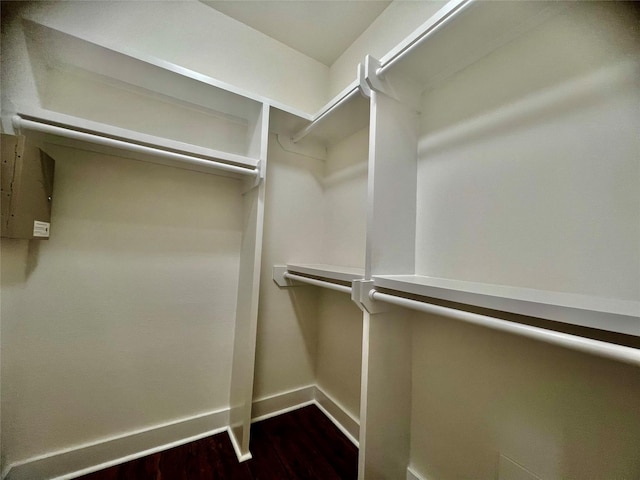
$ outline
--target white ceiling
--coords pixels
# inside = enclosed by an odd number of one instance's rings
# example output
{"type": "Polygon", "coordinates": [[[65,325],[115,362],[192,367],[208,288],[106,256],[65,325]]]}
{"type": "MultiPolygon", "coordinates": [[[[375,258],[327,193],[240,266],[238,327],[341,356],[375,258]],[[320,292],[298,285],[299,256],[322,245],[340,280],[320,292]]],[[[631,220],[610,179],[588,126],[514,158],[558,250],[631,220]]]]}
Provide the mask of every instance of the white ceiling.
{"type": "Polygon", "coordinates": [[[330,66],[377,17],[392,2],[379,0],[200,0],[205,4],[273,38],[326,65],[330,66]]]}

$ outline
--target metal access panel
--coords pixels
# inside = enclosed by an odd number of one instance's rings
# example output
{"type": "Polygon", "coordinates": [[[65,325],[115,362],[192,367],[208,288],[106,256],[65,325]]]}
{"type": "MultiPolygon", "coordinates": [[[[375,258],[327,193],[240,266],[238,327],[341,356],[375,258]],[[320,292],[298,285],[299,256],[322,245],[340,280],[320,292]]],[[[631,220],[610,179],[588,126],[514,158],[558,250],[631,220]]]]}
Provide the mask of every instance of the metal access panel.
{"type": "Polygon", "coordinates": [[[0,178],[1,188],[0,206],[1,214],[1,236],[7,238],[32,239],[48,239],[50,234],[50,223],[55,161],[34,145],[29,144],[24,136],[1,134],[1,174],[0,178]]]}

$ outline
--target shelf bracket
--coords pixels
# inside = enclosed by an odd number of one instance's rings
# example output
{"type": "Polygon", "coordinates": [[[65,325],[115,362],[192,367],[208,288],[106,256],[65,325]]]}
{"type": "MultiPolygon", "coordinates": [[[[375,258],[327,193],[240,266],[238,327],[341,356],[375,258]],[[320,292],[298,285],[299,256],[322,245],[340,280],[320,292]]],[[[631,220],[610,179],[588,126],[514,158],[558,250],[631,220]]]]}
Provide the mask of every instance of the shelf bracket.
{"type": "Polygon", "coordinates": [[[388,312],[393,310],[396,308],[389,304],[389,303],[373,300],[370,295],[371,291],[374,290],[374,282],[371,280],[354,280],[352,283],[352,301],[364,312],[371,314],[375,314],[388,312]]]}
{"type": "Polygon", "coordinates": [[[358,64],[357,74],[358,82],[361,94],[369,99],[371,96],[371,88],[368,82],[367,82],[365,65],[362,63],[358,64]]]}
{"type": "Polygon", "coordinates": [[[245,180],[243,186],[242,193],[243,195],[247,193],[260,185],[260,183],[264,180],[265,174],[264,162],[262,160],[258,160],[256,167],[258,174],[245,180]]]}
{"type": "Polygon", "coordinates": [[[280,287],[285,287],[304,286],[304,284],[300,282],[286,278],[285,275],[287,272],[287,265],[273,265],[273,279],[276,284],[280,287]]]}
{"type": "Polygon", "coordinates": [[[375,58],[370,55],[366,55],[364,63],[364,79],[370,90],[374,90],[378,92],[384,93],[391,96],[385,83],[377,74],[377,70],[381,68],[381,62],[375,58]]]}

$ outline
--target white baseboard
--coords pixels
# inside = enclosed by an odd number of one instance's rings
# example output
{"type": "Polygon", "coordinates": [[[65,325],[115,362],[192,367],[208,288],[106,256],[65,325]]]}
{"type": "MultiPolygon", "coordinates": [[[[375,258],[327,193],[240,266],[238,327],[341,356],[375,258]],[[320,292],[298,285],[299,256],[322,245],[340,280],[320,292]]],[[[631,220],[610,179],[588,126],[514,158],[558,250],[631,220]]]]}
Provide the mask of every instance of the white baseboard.
{"type": "MultiPolygon", "coordinates": [[[[236,453],[238,453],[237,442],[229,428],[229,409],[223,409],[144,429],[28,459],[8,466],[2,478],[8,480],[69,480],[77,477],[216,434],[227,430],[236,453]]],[[[334,399],[315,385],[310,385],[302,388],[285,392],[256,400],[252,404],[253,422],[267,419],[309,405],[314,404],[358,447],[359,421],[353,417],[334,399]]],[[[239,458],[241,462],[251,456],[239,458]]]]}
{"type": "Polygon", "coordinates": [[[94,442],[32,458],[9,465],[6,480],[67,480],[115,465],[204,438],[227,430],[229,421],[229,409],[224,409],[190,417],[176,421],[94,442]]]}
{"type": "Polygon", "coordinates": [[[253,414],[252,422],[256,422],[270,418],[313,404],[317,406],[356,447],[358,446],[359,430],[359,421],[348,413],[339,403],[316,385],[311,385],[299,389],[293,390],[262,398],[253,402],[252,414],[253,414]]]}
{"type": "Polygon", "coordinates": [[[305,387],[280,393],[252,401],[252,422],[256,422],[280,415],[288,412],[314,403],[316,385],[310,385],[305,387]]]}
{"type": "Polygon", "coordinates": [[[323,412],[350,441],[357,447],[359,446],[359,420],[352,416],[340,403],[317,386],[315,388],[315,403],[323,412]]]}

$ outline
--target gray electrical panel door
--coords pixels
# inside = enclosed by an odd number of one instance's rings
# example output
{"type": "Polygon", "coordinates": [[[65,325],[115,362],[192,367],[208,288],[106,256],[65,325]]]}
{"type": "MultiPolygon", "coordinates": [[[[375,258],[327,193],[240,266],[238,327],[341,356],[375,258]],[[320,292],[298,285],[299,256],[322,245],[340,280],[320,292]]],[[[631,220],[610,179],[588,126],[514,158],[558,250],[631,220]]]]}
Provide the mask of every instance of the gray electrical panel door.
{"type": "Polygon", "coordinates": [[[53,192],[54,160],[35,146],[29,144],[24,136],[1,134],[1,197],[0,201],[1,217],[1,236],[9,238],[34,239],[48,239],[50,234],[51,201],[53,192]]]}

